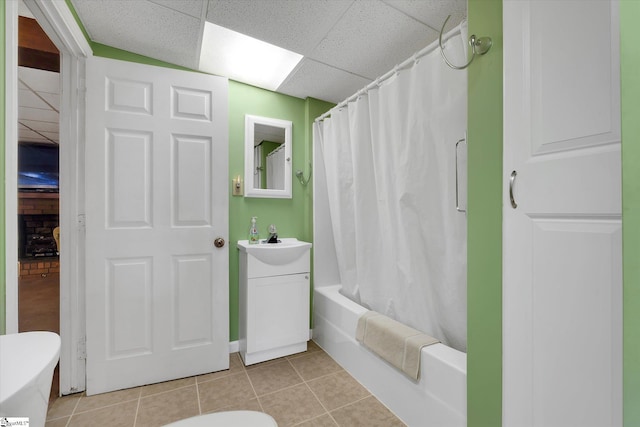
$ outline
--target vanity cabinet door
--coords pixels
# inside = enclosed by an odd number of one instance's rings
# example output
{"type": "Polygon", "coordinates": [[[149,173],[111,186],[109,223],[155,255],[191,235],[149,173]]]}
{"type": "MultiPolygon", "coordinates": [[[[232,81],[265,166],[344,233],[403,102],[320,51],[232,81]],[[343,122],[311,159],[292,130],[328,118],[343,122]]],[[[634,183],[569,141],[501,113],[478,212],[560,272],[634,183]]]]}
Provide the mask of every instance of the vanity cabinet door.
{"type": "Polygon", "coordinates": [[[309,294],[310,290],[309,273],[257,278],[248,280],[247,305],[247,353],[253,353],[307,341],[309,332],[309,294]]]}

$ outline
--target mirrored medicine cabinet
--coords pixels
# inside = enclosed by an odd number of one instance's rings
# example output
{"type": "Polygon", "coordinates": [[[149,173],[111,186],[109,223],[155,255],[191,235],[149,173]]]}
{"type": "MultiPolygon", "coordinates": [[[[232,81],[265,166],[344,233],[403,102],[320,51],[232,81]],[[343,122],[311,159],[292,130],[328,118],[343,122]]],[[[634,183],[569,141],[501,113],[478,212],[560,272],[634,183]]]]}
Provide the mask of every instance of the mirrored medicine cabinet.
{"type": "Polygon", "coordinates": [[[249,115],[245,115],[245,164],[244,173],[245,197],[278,198],[292,198],[292,121],[249,115]]]}

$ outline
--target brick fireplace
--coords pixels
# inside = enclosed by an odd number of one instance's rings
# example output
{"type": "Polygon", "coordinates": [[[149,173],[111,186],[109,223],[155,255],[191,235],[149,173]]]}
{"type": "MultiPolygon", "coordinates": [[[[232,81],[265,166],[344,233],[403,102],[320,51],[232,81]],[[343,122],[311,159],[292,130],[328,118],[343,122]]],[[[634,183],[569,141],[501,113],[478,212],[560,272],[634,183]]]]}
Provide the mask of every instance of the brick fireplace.
{"type": "Polygon", "coordinates": [[[51,273],[59,272],[59,259],[55,241],[53,237],[53,229],[59,225],[59,193],[19,192],[18,215],[18,253],[20,264],[20,276],[39,275],[45,275],[51,273]]]}

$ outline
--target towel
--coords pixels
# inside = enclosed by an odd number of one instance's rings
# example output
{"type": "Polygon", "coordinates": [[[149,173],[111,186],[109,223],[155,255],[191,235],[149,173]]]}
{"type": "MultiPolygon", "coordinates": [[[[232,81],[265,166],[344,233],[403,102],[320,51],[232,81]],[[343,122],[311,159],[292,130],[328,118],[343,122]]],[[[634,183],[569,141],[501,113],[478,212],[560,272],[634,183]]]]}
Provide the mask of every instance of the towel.
{"type": "Polygon", "coordinates": [[[418,380],[420,369],[420,354],[422,347],[438,343],[439,340],[374,311],[368,311],[359,318],[356,331],[356,339],[372,351],[414,380],[418,380]]]}

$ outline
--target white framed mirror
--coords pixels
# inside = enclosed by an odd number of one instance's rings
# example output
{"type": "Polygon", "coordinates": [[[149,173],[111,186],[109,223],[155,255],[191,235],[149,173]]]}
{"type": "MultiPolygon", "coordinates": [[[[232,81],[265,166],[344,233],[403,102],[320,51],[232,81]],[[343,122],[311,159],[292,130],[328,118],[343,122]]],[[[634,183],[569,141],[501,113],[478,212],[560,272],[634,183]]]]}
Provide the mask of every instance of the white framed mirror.
{"type": "Polygon", "coordinates": [[[292,198],[292,121],[249,115],[245,115],[245,164],[244,173],[245,197],[280,198],[292,198]]]}

